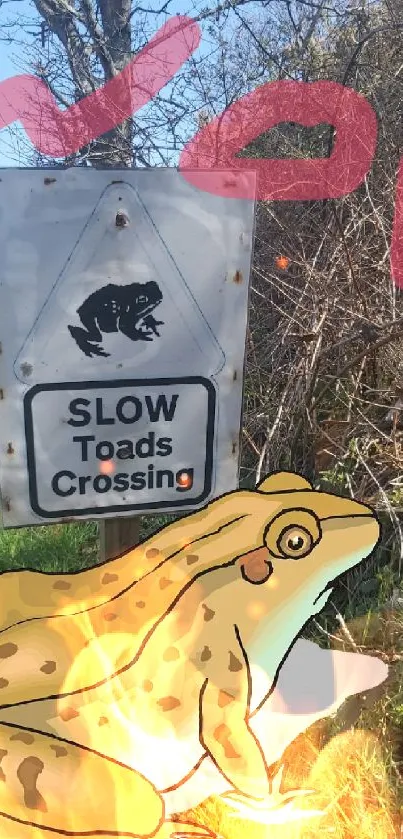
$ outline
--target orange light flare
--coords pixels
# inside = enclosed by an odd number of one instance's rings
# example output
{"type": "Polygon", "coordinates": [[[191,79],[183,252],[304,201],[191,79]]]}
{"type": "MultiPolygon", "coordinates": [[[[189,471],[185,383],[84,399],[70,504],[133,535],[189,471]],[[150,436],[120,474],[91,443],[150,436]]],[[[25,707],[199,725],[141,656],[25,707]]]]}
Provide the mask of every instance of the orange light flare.
{"type": "MultiPolygon", "coordinates": [[[[49,811],[64,813],[58,830],[88,835],[101,829],[129,835],[144,835],[150,832],[150,814],[155,803],[147,778],[152,779],[155,761],[166,766],[169,774],[173,758],[187,749],[187,740],[179,741],[170,721],[164,713],[150,719],[151,682],[149,672],[146,679],[137,669],[135,683],[128,683],[125,672],[115,675],[122,665],[130,661],[136,646],[136,633],[113,632],[97,636],[90,612],[74,615],[75,633],[69,633],[68,643],[81,632],[82,641],[63,682],[61,693],[70,695],[59,700],[56,723],[68,705],[75,711],[68,721],[68,728],[55,731],[56,736],[82,745],[111,760],[98,759],[85,750],[74,767],[74,775],[63,769],[61,760],[45,763],[50,772],[45,786],[41,775],[37,784],[49,805],[49,811]],[[100,799],[92,795],[91,789],[105,790],[100,814],[100,799]],[[99,689],[99,669],[108,681],[99,689]],[[84,685],[98,684],[97,690],[82,690],[84,685]]],[[[206,802],[191,811],[177,814],[181,821],[195,822],[226,839],[321,839],[397,839],[392,815],[394,803],[389,788],[385,764],[377,737],[364,730],[354,730],[334,736],[323,749],[311,750],[309,762],[300,745],[292,744],[293,758],[273,778],[272,797],[266,802],[256,804],[234,792],[212,797],[210,787],[205,794],[206,802]]],[[[163,687],[165,698],[176,697],[182,671],[179,659],[177,669],[173,667],[163,687]]],[[[49,829],[36,829],[29,834],[21,832],[21,839],[49,839],[49,829]]],[[[162,831],[156,832],[156,839],[169,839],[176,831],[167,822],[162,831]]],[[[174,643],[174,623],[167,621],[165,648],[174,643]]],[[[8,839],[20,839],[19,834],[3,830],[0,814],[0,834],[8,839]]],[[[15,817],[26,818],[17,805],[9,807],[15,817]]],[[[261,606],[257,596],[253,605],[258,618],[261,606]]],[[[162,784],[160,788],[169,787],[169,778],[162,784]]],[[[191,632],[198,632],[198,628],[192,624],[191,632]]],[[[155,680],[160,672],[156,663],[155,680]]]]}
{"type": "Polygon", "coordinates": [[[252,804],[238,795],[232,794],[209,800],[185,815],[190,818],[194,818],[228,839],[321,839],[328,836],[334,839],[397,839],[397,808],[391,792],[385,762],[379,742],[373,733],[362,729],[358,729],[334,735],[323,749],[318,749],[301,788],[301,765],[304,755],[301,749],[301,762],[295,750],[296,766],[295,773],[287,768],[288,778],[286,786],[290,791],[279,792],[282,768],[274,779],[272,804],[252,804]],[[296,781],[300,783],[301,789],[294,789],[293,776],[296,781]]]}
{"type": "MultiPolygon", "coordinates": [[[[74,616],[74,621],[86,644],[74,659],[62,686],[62,694],[69,694],[58,701],[58,718],[62,717],[67,709],[74,709],[68,721],[70,734],[59,729],[56,736],[68,738],[106,757],[92,770],[84,752],[82,773],[96,788],[105,790],[102,806],[105,811],[99,812],[100,802],[88,805],[88,825],[86,811],[77,802],[66,810],[64,830],[82,834],[87,830],[91,836],[94,826],[124,835],[151,835],[150,820],[154,808],[152,786],[153,767],[156,761],[168,767],[172,765],[172,757],[180,747],[168,715],[163,713],[150,719],[150,694],[152,682],[138,671],[135,681],[125,678],[126,667],[133,657],[136,647],[136,634],[116,632],[100,635],[95,633],[89,613],[74,616]],[[76,692],[85,685],[95,684],[98,688],[76,692]],[[106,681],[99,686],[100,668],[106,681]]],[[[176,692],[176,671],[173,666],[170,676],[163,682],[167,705],[176,692]]],[[[168,822],[156,832],[156,839],[169,839],[177,834],[173,825],[168,822]]],[[[172,642],[168,626],[166,642],[167,649],[172,642]]],[[[48,839],[48,835],[43,832],[37,839],[48,839]]],[[[60,763],[57,767],[58,775],[61,771],[60,763]]],[[[89,788],[88,797],[91,801],[91,792],[89,788]]]]}
{"type": "Polygon", "coordinates": [[[284,768],[282,765],[272,781],[272,792],[269,802],[251,804],[235,794],[225,796],[226,800],[231,802],[234,812],[229,814],[229,818],[243,818],[250,821],[266,825],[282,825],[294,822],[299,823],[306,819],[313,819],[324,815],[325,810],[310,808],[306,809],[295,806],[295,802],[313,794],[313,790],[298,789],[288,794],[280,793],[280,787],[284,768]]]}
{"type": "Polygon", "coordinates": [[[275,262],[276,267],[280,270],[284,271],[288,268],[290,263],[290,259],[284,255],[281,255],[276,257],[275,262]]]}
{"type": "MultiPolygon", "coordinates": [[[[254,599],[249,602],[247,609],[247,614],[250,619],[258,621],[263,618],[266,613],[266,605],[264,601],[258,599],[254,599]]],[[[265,584],[267,588],[276,588],[278,585],[278,581],[276,580],[271,581],[271,577],[265,584]]]]}
{"type": "Polygon", "coordinates": [[[112,474],[115,470],[115,466],[113,460],[103,460],[99,462],[99,470],[100,474],[104,475],[108,475],[112,474]]]}
{"type": "Polygon", "coordinates": [[[190,488],[192,485],[193,481],[191,476],[185,471],[181,473],[177,479],[178,485],[184,488],[190,488]]]}

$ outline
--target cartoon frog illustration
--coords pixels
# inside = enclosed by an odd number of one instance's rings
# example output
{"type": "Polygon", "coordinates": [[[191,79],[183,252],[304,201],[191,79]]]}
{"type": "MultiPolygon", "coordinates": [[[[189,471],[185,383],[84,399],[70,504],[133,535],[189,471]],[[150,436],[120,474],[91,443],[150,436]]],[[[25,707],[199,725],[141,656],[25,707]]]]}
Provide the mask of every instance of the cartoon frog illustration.
{"type": "Polygon", "coordinates": [[[100,831],[110,837],[119,830],[129,836],[178,836],[204,828],[164,822],[164,795],[183,784],[207,755],[234,792],[248,800],[269,799],[271,790],[270,767],[249,722],[271,695],[284,660],[309,619],[323,609],[339,577],[370,555],[379,538],[379,525],[371,508],[352,500],[317,491],[300,476],[282,473],[268,477],[254,490],[228,493],[201,510],[160,531],[143,546],[144,562],[151,561],[153,567],[132,584],[128,583],[130,553],[114,561],[116,575],[99,568],[76,575],[54,575],[56,582],[71,581],[65,604],[53,584],[49,607],[43,594],[35,577],[36,596],[22,583],[20,590],[9,576],[5,590],[9,595],[14,588],[15,612],[0,641],[0,755],[4,784],[0,785],[0,809],[7,833],[10,819],[18,820],[18,839],[33,839],[36,826],[80,836],[100,831]],[[80,647],[73,627],[80,615],[89,621],[91,631],[80,647]],[[257,649],[266,650],[264,678],[252,678],[257,649]],[[90,666],[91,635],[101,644],[101,666],[90,666]],[[105,653],[115,651],[109,678],[98,678],[105,670],[105,653]],[[115,590],[108,601],[101,580],[112,576],[115,590]],[[85,601],[89,582],[102,586],[85,601]],[[22,590],[32,594],[26,608],[20,601],[22,590]],[[72,633],[71,657],[65,655],[72,633]]]}
{"type": "Polygon", "coordinates": [[[102,346],[102,333],[113,333],[120,332],[133,341],[152,341],[154,336],[160,335],[157,328],[164,321],[157,321],[151,313],[162,301],[163,297],[158,285],[154,280],[144,283],[134,283],[127,285],[109,284],[91,293],[77,311],[83,327],[68,325],[70,333],[83,353],[88,356],[109,356],[102,346]]]}

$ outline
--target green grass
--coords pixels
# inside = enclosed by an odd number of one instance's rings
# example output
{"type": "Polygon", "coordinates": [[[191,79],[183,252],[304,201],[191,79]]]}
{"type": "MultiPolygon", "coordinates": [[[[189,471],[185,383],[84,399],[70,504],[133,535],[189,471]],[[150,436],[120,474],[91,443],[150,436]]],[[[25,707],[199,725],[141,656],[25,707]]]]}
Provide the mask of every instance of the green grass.
{"type": "Polygon", "coordinates": [[[4,530],[0,532],[0,571],[24,568],[49,572],[71,572],[89,567],[97,562],[98,550],[98,527],[96,523],[86,522],[34,527],[25,527],[16,529],[4,530]]]}
{"type": "MultiPolygon", "coordinates": [[[[26,568],[51,573],[67,573],[82,570],[96,564],[99,559],[99,547],[98,524],[94,522],[83,522],[0,530],[0,573],[9,570],[26,568]]],[[[142,518],[141,539],[146,538],[176,516],[150,516],[142,518]]]]}

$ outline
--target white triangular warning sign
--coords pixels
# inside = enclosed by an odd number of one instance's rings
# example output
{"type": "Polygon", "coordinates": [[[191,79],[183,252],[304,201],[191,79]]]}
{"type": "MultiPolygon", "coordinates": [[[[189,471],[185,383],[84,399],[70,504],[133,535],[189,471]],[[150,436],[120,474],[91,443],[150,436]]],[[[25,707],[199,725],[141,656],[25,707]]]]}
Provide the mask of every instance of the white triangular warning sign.
{"type": "Polygon", "coordinates": [[[44,380],[91,380],[124,374],[154,376],[194,374],[203,369],[204,375],[212,376],[224,365],[225,356],[188,286],[135,189],[127,183],[115,183],[105,189],[36,319],[35,323],[15,361],[14,368],[16,377],[31,384],[44,380]]]}

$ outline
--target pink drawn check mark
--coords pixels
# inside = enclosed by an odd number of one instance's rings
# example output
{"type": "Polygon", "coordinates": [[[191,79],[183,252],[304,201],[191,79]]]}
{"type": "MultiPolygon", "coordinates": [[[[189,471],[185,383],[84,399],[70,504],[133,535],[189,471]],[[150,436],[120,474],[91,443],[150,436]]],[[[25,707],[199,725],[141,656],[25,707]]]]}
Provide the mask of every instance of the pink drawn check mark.
{"type": "Polygon", "coordinates": [[[46,155],[57,158],[68,156],[121,123],[150,101],[168,82],[199,45],[201,34],[198,24],[190,18],[178,15],[166,22],[137,56],[131,60],[119,74],[93,93],[64,111],[60,110],[53,95],[44,82],[31,75],[25,74],[10,78],[0,83],[0,130],[18,119],[21,123],[36,149],[46,155]]]}

